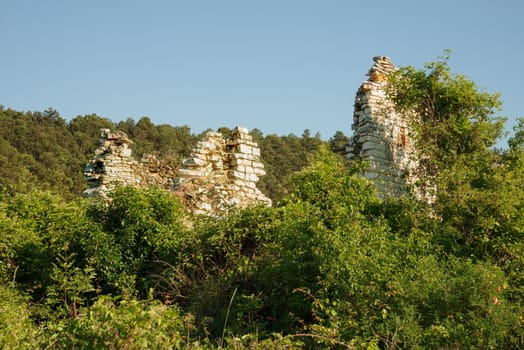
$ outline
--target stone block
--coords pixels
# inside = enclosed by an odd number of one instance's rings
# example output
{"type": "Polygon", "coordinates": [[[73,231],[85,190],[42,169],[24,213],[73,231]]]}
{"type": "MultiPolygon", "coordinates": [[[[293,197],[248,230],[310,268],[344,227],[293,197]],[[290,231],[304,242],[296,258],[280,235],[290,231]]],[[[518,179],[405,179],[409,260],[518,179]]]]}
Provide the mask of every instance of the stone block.
{"type": "Polygon", "coordinates": [[[233,171],[232,174],[233,177],[240,179],[245,179],[245,173],[237,171],[233,171]]]}
{"type": "Polygon", "coordinates": [[[213,161],[212,166],[214,170],[219,170],[223,169],[224,165],[222,161],[223,160],[219,160],[217,161],[213,161]]]}
{"type": "Polygon", "coordinates": [[[238,151],[241,153],[249,155],[253,154],[252,153],[253,147],[248,145],[240,144],[238,147],[238,151]]]}
{"type": "Polygon", "coordinates": [[[235,156],[231,159],[230,164],[233,166],[246,166],[251,164],[252,162],[249,160],[242,158],[236,157],[236,155],[237,154],[232,155],[235,156]]]}
{"type": "Polygon", "coordinates": [[[208,158],[207,153],[203,154],[205,153],[197,152],[193,152],[192,157],[195,158],[202,160],[207,161],[208,158]]]}
{"type": "Polygon", "coordinates": [[[209,203],[203,202],[198,202],[196,205],[198,209],[200,209],[206,211],[211,211],[212,207],[213,206],[209,203]]]}
{"type": "Polygon", "coordinates": [[[246,171],[246,166],[242,165],[238,165],[235,170],[239,172],[245,173],[246,171]]]}
{"type": "Polygon", "coordinates": [[[243,133],[243,132],[240,133],[236,131],[235,130],[232,134],[232,137],[233,139],[229,141],[237,142],[237,141],[241,143],[248,141],[248,142],[252,142],[253,139],[252,136],[247,133],[243,133]]]}
{"type": "Polygon", "coordinates": [[[258,161],[258,157],[251,155],[253,154],[236,153],[235,156],[239,158],[237,159],[243,159],[251,161],[258,161]]]}
{"type": "Polygon", "coordinates": [[[189,167],[198,167],[206,165],[207,162],[205,160],[198,158],[194,157],[196,158],[190,158],[186,159],[183,161],[183,165],[189,167]]]}
{"type": "Polygon", "coordinates": [[[210,155],[209,160],[214,161],[212,162],[221,161],[223,157],[222,156],[221,154],[214,153],[210,155]]]}
{"type": "Polygon", "coordinates": [[[232,184],[233,184],[241,188],[244,187],[246,187],[246,181],[245,183],[244,179],[236,178],[232,180],[232,184]]]}
{"type": "Polygon", "coordinates": [[[114,182],[137,187],[145,187],[155,184],[167,189],[172,185],[174,190],[192,197],[194,201],[190,209],[195,213],[211,215],[226,209],[222,204],[226,203],[237,204],[243,206],[254,201],[270,202],[271,201],[259,192],[254,183],[258,180],[258,175],[266,174],[262,165],[258,160],[260,153],[257,143],[253,141],[246,128],[237,128],[233,140],[227,142],[220,133],[207,132],[205,140],[199,141],[190,158],[186,159],[182,162],[183,168],[176,170],[157,160],[144,155],[140,164],[131,158],[131,149],[126,146],[132,143],[129,139],[125,143],[120,135],[114,140],[103,138],[93,160],[87,164],[84,172],[88,188],[98,188],[100,183],[107,183],[112,190],[114,182]],[[105,169],[107,175],[103,176],[95,172],[105,169]],[[249,193],[257,198],[247,198],[245,193],[249,193]],[[234,151],[238,153],[227,153],[234,151]]]}
{"type": "Polygon", "coordinates": [[[231,155],[231,159],[230,161],[231,165],[235,166],[236,165],[250,165],[253,160],[248,158],[252,158],[254,156],[250,156],[246,154],[238,153],[234,153],[232,154],[231,155]]]}
{"type": "Polygon", "coordinates": [[[258,196],[256,194],[252,193],[246,193],[246,197],[251,200],[254,201],[256,199],[257,199],[258,196]]]}
{"type": "Polygon", "coordinates": [[[246,174],[246,179],[250,181],[257,182],[258,180],[258,176],[254,173],[250,173],[246,174]]]}
{"type": "Polygon", "coordinates": [[[233,133],[234,134],[247,135],[249,134],[249,130],[247,128],[238,126],[234,128],[233,133]]]}
{"type": "Polygon", "coordinates": [[[204,172],[200,170],[186,169],[179,169],[178,171],[178,175],[181,177],[202,177],[204,174],[204,172]]]}
{"type": "Polygon", "coordinates": [[[256,187],[256,186],[255,182],[249,181],[247,182],[245,182],[245,187],[251,188],[255,189],[256,187]]]}
{"type": "Polygon", "coordinates": [[[254,174],[256,174],[258,176],[262,176],[266,175],[266,171],[262,168],[257,168],[259,167],[255,168],[254,169],[254,174]]]}

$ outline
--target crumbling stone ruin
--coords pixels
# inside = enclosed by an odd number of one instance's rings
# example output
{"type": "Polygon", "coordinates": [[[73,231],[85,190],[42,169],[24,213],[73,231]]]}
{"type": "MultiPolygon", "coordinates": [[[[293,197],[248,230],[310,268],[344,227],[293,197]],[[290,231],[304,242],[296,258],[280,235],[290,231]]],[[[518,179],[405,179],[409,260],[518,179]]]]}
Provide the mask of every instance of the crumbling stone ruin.
{"type": "MultiPolygon", "coordinates": [[[[196,214],[202,214],[216,217],[225,214],[231,208],[243,208],[253,204],[271,205],[271,200],[262,193],[256,186],[259,176],[265,175],[264,166],[259,160],[260,150],[245,128],[236,127],[230,139],[225,139],[220,133],[208,132],[203,140],[199,142],[189,158],[185,159],[180,167],[176,168],[158,160],[153,155],[144,155],[139,163],[133,159],[130,146],[132,142],[125,133],[102,129],[100,147],[96,150],[94,158],[86,166],[84,173],[88,186],[83,194],[88,197],[97,195],[104,197],[117,185],[140,187],[156,186],[172,191],[181,197],[187,209],[196,214]]],[[[407,186],[414,184],[416,180],[413,171],[417,165],[416,156],[410,129],[410,117],[396,112],[392,102],[386,98],[387,76],[396,70],[389,57],[378,56],[373,58],[374,64],[366,75],[370,78],[363,82],[356,94],[352,127],[353,135],[346,150],[348,160],[363,159],[370,165],[363,176],[375,182],[380,197],[399,196],[406,193],[407,186]]],[[[418,197],[422,196],[415,187],[415,192],[418,197]]]]}
{"type": "Polygon", "coordinates": [[[161,188],[168,189],[172,188],[172,180],[176,175],[176,169],[148,154],[144,154],[140,162],[137,162],[132,156],[132,149],[128,147],[133,143],[123,131],[112,132],[108,129],[101,129],[100,144],[99,148],[95,152],[95,156],[90,162],[86,164],[84,171],[84,177],[87,182],[87,188],[83,193],[84,197],[100,196],[106,198],[108,192],[112,191],[117,185],[139,187],[144,188],[153,186],[157,186],[161,188]]]}
{"type": "Polygon", "coordinates": [[[397,69],[386,56],[378,56],[373,58],[375,63],[368,72],[368,80],[362,83],[356,94],[354,109],[354,115],[352,127],[353,135],[346,149],[348,161],[359,158],[368,162],[369,167],[363,176],[374,181],[381,196],[398,196],[406,193],[407,186],[412,184],[416,181],[411,171],[416,167],[415,157],[410,128],[410,122],[408,116],[397,113],[394,108],[393,103],[386,98],[386,87],[388,79],[388,75],[397,69]]]}
{"type": "Polygon", "coordinates": [[[117,185],[144,188],[155,186],[172,191],[180,196],[187,209],[193,213],[214,216],[224,215],[231,208],[242,208],[255,204],[271,205],[271,200],[256,187],[259,177],[265,175],[264,166],[259,160],[260,152],[257,143],[253,141],[247,129],[239,127],[234,129],[231,139],[225,139],[221,133],[208,132],[203,140],[199,142],[189,158],[185,159],[180,168],[175,168],[146,153],[138,163],[132,156],[131,141],[124,132],[111,132],[107,129],[101,129],[100,147],[95,151],[95,157],[85,166],[84,175],[89,187],[83,192],[84,197],[100,196],[107,199],[107,193],[114,189],[117,185]]]}
{"type": "Polygon", "coordinates": [[[174,190],[180,193],[187,206],[191,208],[195,214],[210,214],[214,216],[227,211],[231,207],[243,208],[253,204],[260,203],[271,205],[271,200],[262,193],[256,186],[260,176],[265,175],[264,165],[259,161],[260,153],[257,143],[253,141],[246,128],[237,127],[233,131],[231,139],[224,139],[221,133],[208,132],[203,140],[199,142],[189,158],[185,159],[174,181],[174,190]]]}

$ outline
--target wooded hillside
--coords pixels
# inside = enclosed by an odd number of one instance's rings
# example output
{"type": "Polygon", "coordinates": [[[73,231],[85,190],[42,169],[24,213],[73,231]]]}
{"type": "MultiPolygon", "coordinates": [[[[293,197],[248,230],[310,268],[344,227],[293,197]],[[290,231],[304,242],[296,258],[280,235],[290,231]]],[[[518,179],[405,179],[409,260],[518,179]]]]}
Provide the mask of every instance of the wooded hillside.
{"type": "MultiPolygon", "coordinates": [[[[83,175],[84,166],[92,158],[97,147],[101,128],[124,131],[133,141],[133,155],[139,159],[144,153],[153,154],[177,167],[183,158],[187,157],[198,140],[202,138],[203,134],[194,134],[188,126],[154,125],[148,117],[142,117],[137,123],[133,119],[117,122],[95,115],[78,116],[67,123],[53,108],[42,112],[19,112],[0,106],[0,186],[3,191],[12,194],[25,192],[35,189],[49,190],[69,200],[80,196],[86,185],[83,175]]],[[[266,167],[268,175],[262,179],[259,185],[261,190],[275,200],[282,199],[286,193],[286,178],[289,174],[306,166],[308,156],[317,150],[321,144],[325,144],[318,135],[312,137],[307,129],[300,137],[292,134],[284,136],[274,135],[264,135],[259,129],[253,129],[252,135],[261,148],[262,160],[266,167]]],[[[339,147],[346,138],[342,132],[338,132],[327,142],[334,147],[339,147]]],[[[226,136],[231,135],[231,129],[224,127],[217,129],[226,136]]]]}

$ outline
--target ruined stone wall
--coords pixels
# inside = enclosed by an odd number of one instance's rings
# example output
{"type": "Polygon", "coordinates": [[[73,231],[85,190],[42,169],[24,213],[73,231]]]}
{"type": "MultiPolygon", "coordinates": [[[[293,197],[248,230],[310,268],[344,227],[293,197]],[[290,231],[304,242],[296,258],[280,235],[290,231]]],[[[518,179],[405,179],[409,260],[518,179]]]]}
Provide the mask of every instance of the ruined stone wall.
{"type": "Polygon", "coordinates": [[[117,185],[144,188],[152,186],[157,186],[169,190],[172,186],[172,179],[176,174],[176,169],[157,159],[152,155],[144,154],[140,162],[137,162],[132,156],[132,150],[129,146],[133,143],[124,132],[112,132],[108,129],[101,129],[100,146],[95,152],[95,156],[90,162],[86,164],[84,171],[84,177],[87,182],[87,188],[83,193],[83,197],[90,197],[97,196],[106,197],[107,193],[113,190],[117,185]]]}
{"type": "MultiPolygon", "coordinates": [[[[209,132],[193,151],[190,157],[184,160],[180,168],[176,169],[146,154],[140,162],[134,161],[129,147],[132,143],[123,132],[112,133],[107,129],[102,130],[100,147],[96,150],[94,159],[86,165],[85,176],[88,186],[83,196],[105,195],[117,185],[148,187],[154,185],[173,191],[181,197],[188,210],[196,214],[220,216],[233,207],[243,208],[252,204],[262,203],[270,206],[272,201],[259,191],[256,185],[260,176],[265,175],[264,166],[259,160],[260,150],[246,129],[236,127],[230,139],[226,139],[219,133],[209,132]]],[[[410,129],[410,117],[397,113],[392,103],[386,97],[388,75],[396,70],[390,59],[384,56],[377,56],[368,74],[368,79],[362,83],[356,94],[352,127],[353,135],[346,150],[348,160],[363,159],[370,165],[364,175],[375,182],[379,193],[382,197],[404,195],[407,187],[415,182],[413,171],[417,165],[416,155],[410,129]]],[[[418,197],[423,196],[414,189],[418,197]]]]}
{"type": "Polygon", "coordinates": [[[221,133],[208,132],[204,140],[199,142],[189,158],[185,159],[174,181],[174,190],[180,194],[186,204],[195,214],[203,214],[218,216],[226,212],[233,207],[242,208],[259,203],[271,205],[271,200],[262,193],[256,186],[260,176],[265,175],[264,166],[259,160],[260,152],[258,145],[254,142],[246,129],[238,127],[233,130],[232,139],[224,139],[221,133]]]}
{"type": "Polygon", "coordinates": [[[374,181],[381,196],[398,196],[406,193],[406,187],[415,181],[411,171],[416,167],[415,156],[415,151],[411,140],[412,136],[410,130],[410,118],[405,115],[401,115],[395,111],[392,103],[386,99],[386,87],[389,74],[396,70],[390,59],[384,56],[373,57],[374,64],[369,71],[367,81],[363,82],[356,94],[353,123],[352,125],[353,135],[347,148],[347,156],[350,161],[359,158],[364,159],[369,163],[369,167],[365,173],[365,177],[374,181]]]}
{"type": "Polygon", "coordinates": [[[271,200],[258,190],[256,186],[260,176],[265,175],[264,166],[259,160],[260,152],[257,144],[252,139],[247,129],[238,127],[233,130],[232,139],[225,139],[220,133],[208,132],[203,140],[199,142],[189,158],[185,159],[180,168],[176,169],[150,155],[145,154],[139,163],[132,156],[131,141],[124,132],[111,132],[107,129],[101,129],[100,147],[95,151],[95,157],[85,166],[84,175],[87,182],[87,189],[83,192],[84,197],[100,196],[107,199],[107,193],[113,190],[117,185],[144,188],[155,186],[173,191],[180,196],[187,209],[196,214],[219,216],[224,214],[233,207],[243,208],[253,204],[271,205],[271,200]]]}

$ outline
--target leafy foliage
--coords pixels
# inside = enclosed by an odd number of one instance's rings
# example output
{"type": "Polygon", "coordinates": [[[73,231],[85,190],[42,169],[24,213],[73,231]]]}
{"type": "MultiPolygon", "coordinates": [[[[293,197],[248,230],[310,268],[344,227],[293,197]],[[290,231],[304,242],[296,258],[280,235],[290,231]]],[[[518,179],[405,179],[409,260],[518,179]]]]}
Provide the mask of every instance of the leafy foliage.
{"type": "Polygon", "coordinates": [[[4,284],[0,284],[0,347],[6,349],[34,349],[38,344],[41,334],[30,318],[30,313],[28,309],[28,305],[26,301],[15,289],[4,284]]]}
{"type": "MultiPolygon", "coordinates": [[[[41,152],[46,149],[58,152],[66,144],[78,158],[89,155],[89,145],[97,140],[97,129],[111,122],[95,115],[76,118],[67,125],[53,110],[34,114],[3,110],[0,160],[7,162],[4,171],[10,182],[3,182],[0,205],[0,347],[39,349],[104,348],[115,349],[174,348],[293,349],[303,348],[394,349],[524,348],[524,268],[523,217],[524,179],[523,120],[518,125],[506,151],[491,149],[500,131],[500,120],[492,116],[498,97],[480,92],[468,79],[451,74],[446,61],[440,61],[420,70],[404,67],[392,81],[395,87],[393,98],[400,110],[418,112],[417,130],[423,156],[421,177],[437,189],[434,202],[424,203],[409,197],[378,199],[372,183],[359,176],[360,164],[347,165],[334,151],[345,137],[339,133],[327,144],[305,131],[303,137],[252,134],[261,146],[270,179],[264,184],[279,201],[275,207],[249,207],[219,220],[192,217],[184,211],[177,198],[157,189],[141,190],[121,187],[112,193],[110,203],[76,199],[65,189],[55,164],[41,152]],[[20,141],[38,131],[56,136],[55,146],[45,140],[33,140],[30,147],[20,141]],[[21,166],[17,174],[9,166],[7,160],[21,166]],[[46,158],[51,169],[37,169],[46,158]],[[58,176],[53,182],[46,177],[49,172],[58,176]]],[[[178,160],[192,142],[187,127],[155,126],[144,117],[137,123],[130,119],[118,126],[140,141],[144,151],[160,152],[159,144],[177,137],[164,151],[178,160]]]]}
{"type": "Polygon", "coordinates": [[[445,56],[434,62],[427,63],[424,68],[418,70],[412,67],[403,67],[389,77],[388,94],[400,112],[413,115],[412,125],[415,129],[416,148],[422,163],[420,170],[427,180],[443,171],[449,166],[460,162],[471,156],[489,156],[490,151],[489,147],[493,146],[502,134],[503,130],[504,118],[494,117],[494,113],[501,108],[499,95],[480,91],[474,83],[462,75],[452,73],[448,63],[450,52],[445,52],[445,56]]]}
{"type": "Polygon", "coordinates": [[[503,132],[503,119],[494,115],[501,105],[498,94],[490,94],[479,90],[472,81],[461,75],[452,74],[447,62],[448,56],[427,65],[421,71],[408,66],[398,71],[391,79],[389,95],[399,110],[403,112],[414,112],[415,138],[421,164],[416,174],[422,182],[428,184],[436,190],[436,200],[433,213],[441,219],[442,239],[455,246],[455,252],[467,256],[471,254],[480,258],[490,257],[500,262],[508,258],[513,245],[522,239],[523,185],[522,167],[518,160],[522,156],[521,133],[517,130],[510,142],[511,149],[505,154],[492,149],[503,132]]]}
{"type": "Polygon", "coordinates": [[[291,134],[284,136],[279,136],[272,134],[263,137],[262,132],[256,129],[252,133],[253,138],[259,145],[261,152],[261,159],[265,166],[266,176],[261,178],[258,187],[261,191],[277,202],[287,196],[290,191],[288,179],[292,173],[300,170],[306,166],[309,156],[318,151],[320,146],[324,144],[319,135],[311,137],[310,131],[306,129],[301,137],[291,134]]]}
{"type": "Polygon", "coordinates": [[[146,349],[150,348],[159,349],[167,349],[200,348],[200,346],[192,346],[188,338],[192,329],[191,318],[182,316],[177,308],[173,306],[167,306],[151,301],[124,301],[117,305],[111,300],[107,298],[100,298],[88,309],[80,311],[86,313],[75,319],[68,320],[63,326],[49,329],[48,346],[59,349],[70,349],[74,348],[89,349],[146,349]]]}

